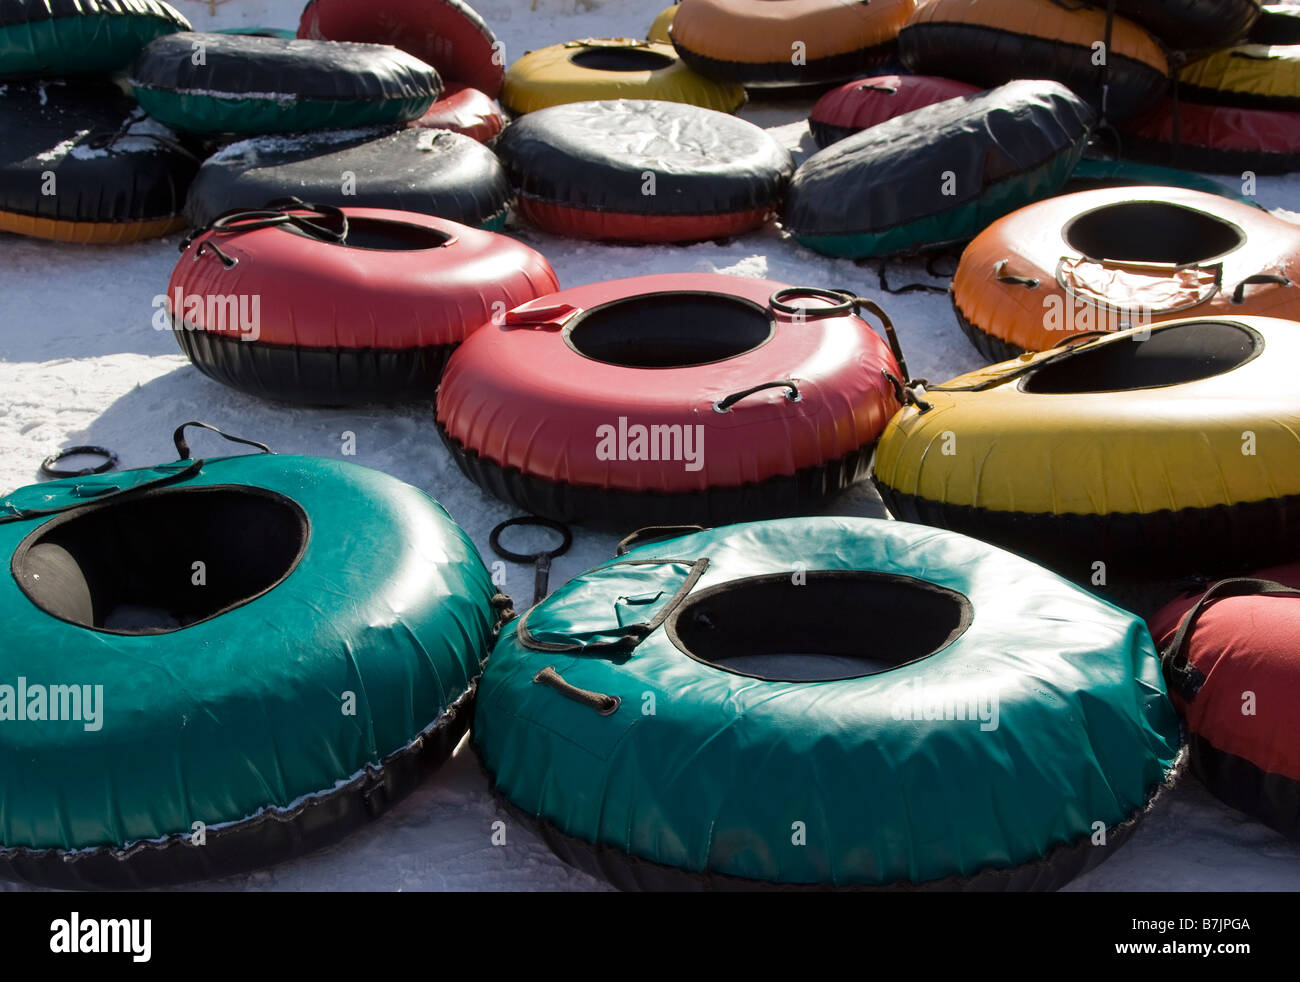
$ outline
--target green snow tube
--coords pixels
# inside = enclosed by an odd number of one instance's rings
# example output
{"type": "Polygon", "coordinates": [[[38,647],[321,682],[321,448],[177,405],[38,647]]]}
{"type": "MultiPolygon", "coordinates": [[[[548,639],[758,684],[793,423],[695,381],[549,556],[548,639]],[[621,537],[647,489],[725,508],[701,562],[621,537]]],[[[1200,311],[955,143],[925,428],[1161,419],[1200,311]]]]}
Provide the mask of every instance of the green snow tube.
{"type": "Polygon", "coordinates": [[[0,79],[32,77],[45,78],[77,74],[109,72],[128,66],[146,44],[161,35],[192,29],[187,19],[170,5],[158,0],[0,0],[0,79]]]}
{"type": "Polygon", "coordinates": [[[1239,193],[1225,183],[1188,170],[1123,160],[1083,158],[1075,167],[1062,193],[1070,193],[1102,187],[1137,186],[1171,186],[1206,192],[1230,198],[1241,203],[1259,207],[1258,200],[1239,193]]]}
{"type": "Polygon", "coordinates": [[[898,522],[821,517],[735,525],[640,546],[568,583],[503,631],[482,679],[473,732],[476,748],[497,790],[540,829],[560,858],[628,889],[793,887],[1051,889],[1098,863],[1123,841],[1174,775],[1180,732],[1149,634],[1140,620],[1021,558],[968,537],[898,522]]]}
{"type": "Polygon", "coordinates": [[[6,629],[0,665],[0,876],[58,888],[125,888],[173,883],[261,867],[330,843],[383,812],[447,757],[467,728],[478,675],[494,634],[493,586],[471,542],[436,503],[415,488],[364,467],[323,459],[263,454],[191,461],[180,429],[177,463],[24,487],[0,501],[0,537],[12,574],[0,578],[0,616],[6,629]]]}

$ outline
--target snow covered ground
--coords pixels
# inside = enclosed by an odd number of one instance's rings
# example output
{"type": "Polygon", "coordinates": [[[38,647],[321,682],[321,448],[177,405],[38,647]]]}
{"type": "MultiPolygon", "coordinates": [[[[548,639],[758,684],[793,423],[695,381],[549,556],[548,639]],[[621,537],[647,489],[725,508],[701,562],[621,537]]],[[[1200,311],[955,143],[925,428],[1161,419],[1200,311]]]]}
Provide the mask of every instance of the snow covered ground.
{"type": "MultiPolygon", "coordinates": [[[[152,328],[153,298],[164,290],[177,254],[177,239],[114,247],[72,246],[0,234],[0,492],[36,481],[39,461],[58,448],[89,443],[116,449],[124,469],[174,459],[170,433],[179,422],[198,418],[286,453],[339,456],[344,430],[356,433],[356,462],[382,470],[427,490],[450,510],[490,561],[488,531],[513,512],[463,479],[437,441],[429,404],[349,410],[300,409],[261,402],[220,386],[191,368],[170,335],[152,328]]],[[[331,849],[261,872],[201,885],[222,890],[602,890],[607,886],[562,864],[529,831],[499,811],[468,748],[463,744],[449,765],[389,815],[331,849]],[[507,845],[491,845],[492,823],[507,820],[507,845]]],[[[683,247],[607,247],[560,239],[512,225],[507,230],[544,252],[565,287],[631,275],[688,271],[734,273],[808,285],[846,288],[881,299],[897,323],[913,374],[937,380],[977,367],[982,361],[959,331],[946,298],[936,295],[881,296],[875,268],[819,257],[770,228],[731,242],[683,247]]],[[[1163,802],[1122,851],[1068,888],[1078,890],[1300,890],[1300,849],[1215,800],[1190,777],[1163,802]]],[[[643,36],[659,6],[636,0],[538,0],[534,11],[530,0],[475,0],[475,6],[503,40],[511,60],[534,48],[579,37],[643,36]]],[[[296,27],[299,0],[173,0],[200,30],[237,26],[296,27]]],[[[741,115],[765,127],[801,158],[815,150],[805,124],[810,102],[749,105],[741,115]]],[[[579,529],[572,552],[554,563],[552,586],[612,555],[617,536],[579,529]]],[[[1285,217],[1300,220],[1300,176],[1260,180],[1259,200],[1285,217]]],[[[827,510],[858,515],[883,515],[878,497],[864,487],[846,494],[827,510]]],[[[532,570],[510,567],[508,590],[522,603],[532,594],[532,570]]],[[[221,455],[230,445],[197,434],[191,438],[199,454],[221,455]]],[[[900,267],[890,273],[893,284],[926,278],[921,269],[900,267]]]]}

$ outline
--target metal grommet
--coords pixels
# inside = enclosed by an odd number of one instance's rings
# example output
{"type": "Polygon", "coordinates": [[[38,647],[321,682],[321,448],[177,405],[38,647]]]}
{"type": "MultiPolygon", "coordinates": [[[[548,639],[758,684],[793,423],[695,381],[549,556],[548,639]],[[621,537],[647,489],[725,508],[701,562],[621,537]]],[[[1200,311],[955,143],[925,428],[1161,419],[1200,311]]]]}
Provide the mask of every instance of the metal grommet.
{"type": "Polygon", "coordinates": [[[609,716],[617,712],[621,705],[621,697],[615,696],[611,696],[609,708],[597,709],[597,713],[602,716],[609,716]]]}
{"type": "Polygon", "coordinates": [[[112,451],[98,446],[82,445],[62,450],[46,458],[40,466],[40,472],[47,477],[56,478],[78,477],[104,473],[116,467],[118,463],[118,455],[112,451]],[[58,470],[54,467],[58,462],[69,457],[80,455],[102,456],[105,461],[97,466],[76,470],[58,470]]]}

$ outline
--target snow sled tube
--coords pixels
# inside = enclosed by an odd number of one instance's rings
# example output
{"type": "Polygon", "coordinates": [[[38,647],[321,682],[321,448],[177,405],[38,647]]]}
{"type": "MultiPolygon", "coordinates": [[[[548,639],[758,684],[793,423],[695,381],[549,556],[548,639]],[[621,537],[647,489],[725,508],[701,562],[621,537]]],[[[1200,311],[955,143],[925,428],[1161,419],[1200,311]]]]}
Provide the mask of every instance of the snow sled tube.
{"type": "Polygon", "coordinates": [[[206,226],[220,214],[231,209],[254,207],[272,199],[293,195],[318,203],[338,206],[381,207],[432,215],[464,224],[497,230],[504,225],[512,191],[505,170],[492,152],[469,137],[438,130],[409,129],[386,133],[380,130],[328,132],[281,137],[256,137],[228,145],[203,162],[185,205],[191,226],[206,226]]]}
{"type": "Polygon", "coordinates": [[[1192,189],[1229,198],[1252,207],[1259,207],[1255,200],[1216,180],[1194,172],[1156,165],[1139,163],[1129,160],[1113,160],[1085,157],[1076,166],[1065,189],[1069,193],[1107,187],[1129,187],[1147,185],[1157,185],[1192,189]]]}
{"type": "Polygon", "coordinates": [[[469,137],[482,144],[491,144],[506,126],[506,119],[494,100],[479,90],[452,84],[445,89],[443,95],[422,117],[407,124],[410,128],[443,129],[469,137]]]}
{"type": "Polygon", "coordinates": [[[1300,45],[1300,9],[1291,4],[1262,5],[1262,11],[1246,39],[1248,43],[1279,46],[1300,45]]]}
{"type": "Polygon", "coordinates": [[[451,358],[436,400],[436,420],[440,434],[460,467],[475,484],[531,513],[561,520],[582,519],[624,523],[703,521],[714,523],[809,509],[865,476],[872,445],[898,404],[889,375],[904,377],[889,348],[856,313],[851,296],[831,291],[811,291],[765,280],[715,274],[673,274],[618,280],[566,290],[509,311],[502,325],[484,325],[451,358]]]}
{"type": "Polygon", "coordinates": [[[498,312],[559,288],[553,272],[542,255],[514,239],[420,214],[369,208],[336,209],[281,202],[253,212],[226,214],[188,242],[169,282],[166,309],[155,316],[171,326],[181,348],[199,370],[218,381],[255,396],[289,402],[330,405],[431,398],[446,359],[457,344],[498,312]]]}
{"type": "Polygon", "coordinates": [[[267,27],[253,26],[251,27],[240,27],[217,29],[215,33],[243,35],[278,38],[288,40],[296,39],[297,35],[295,30],[267,27]]]}
{"type": "MultiPolygon", "coordinates": [[[[919,7],[899,36],[899,53],[905,65],[915,73],[951,76],[984,87],[997,86],[1013,78],[1043,78],[1061,82],[1096,107],[1101,103],[1102,70],[1093,64],[1093,44],[1107,37],[1105,12],[1086,7],[1072,7],[1049,0],[931,0],[919,7]]],[[[1115,18],[1110,36],[1108,119],[1121,120],[1150,108],[1165,90],[1169,68],[1161,47],[1141,28],[1122,18],[1115,18]]]]}
{"type": "MultiPolygon", "coordinates": [[[[1261,15],[1259,0],[1116,0],[1114,5],[1117,12],[1145,28],[1171,50],[1192,51],[1219,48],[1244,38],[1251,30],[1261,15]]],[[[1089,0],[1102,11],[1106,9],[1108,0],[1089,0]]]]}
{"type": "Polygon", "coordinates": [[[178,33],[152,41],[132,67],[130,81],[137,99],[150,115],[181,130],[204,134],[252,134],[335,129],[404,122],[419,117],[430,108],[442,89],[435,70],[397,49],[376,45],[314,42],[244,35],[178,33]],[[202,45],[206,63],[194,65],[195,44],[202,45]]]}
{"type": "Polygon", "coordinates": [[[1186,574],[1256,567],[1282,550],[1300,551],[1300,414],[1289,382],[1300,347],[1295,323],[1269,318],[1223,318],[1180,321],[1126,331],[994,365],[923,391],[924,407],[910,404],[887,427],[876,454],[874,478],[887,507],[895,516],[968,533],[1038,559],[1083,582],[1098,573],[1094,563],[1104,562],[1111,579],[1137,569],[1186,574]]]}
{"type": "Polygon", "coordinates": [[[1093,115],[1087,104],[1056,82],[1016,81],[987,92],[930,105],[848,137],[811,156],[796,171],[786,198],[782,224],[801,244],[829,256],[856,258],[906,253],[967,240],[1001,216],[1063,187],[1085,148],[1093,115]],[[918,172],[934,175],[935,180],[917,180],[918,172]]]}
{"type": "Polygon", "coordinates": [[[647,99],[694,105],[729,113],[741,108],[747,97],[739,84],[713,81],[691,71],[669,44],[622,38],[612,39],[583,39],[528,52],[507,71],[501,101],[512,114],[521,115],[552,106],[584,101],[620,99],[647,99]]]}
{"type": "Polygon", "coordinates": [[[178,143],[176,135],[144,114],[111,83],[88,82],[7,84],[0,96],[0,188],[0,230],[49,239],[81,243],[118,243],[158,237],[185,227],[180,213],[187,188],[199,165],[194,157],[178,143]]]}
{"type": "Polygon", "coordinates": [[[1218,105],[1300,112],[1300,45],[1284,46],[1246,44],[1220,51],[1184,67],[1179,76],[1180,96],[1192,101],[1218,105]]]}
{"type": "Polygon", "coordinates": [[[672,22],[671,39],[678,52],[691,68],[703,76],[755,88],[819,85],[841,82],[869,72],[892,56],[898,32],[915,7],[915,0],[874,0],[869,4],[843,2],[839,0],[683,0],[672,22]],[[799,63],[794,56],[802,51],[803,57],[799,63]]]}
{"type": "Polygon", "coordinates": [[[1152,633],[1160,642],[1171,698],[1189,729],[1190,767],[1213,794],[1293,840],[1300,840],[1300,679],[1300,564],[1293,563],[1214,584],[1207,592],[1173,601],[1151,620],[1152,633]],[[1242,711],[1246,698],[1252,699],[1250,716],[1242,711]]]}
{"type": "Polygon", "coordinates": [[[435,67],[442,78],[481,90],[494,99],[501,90],[505,62],[504,51],[486,22],[470,5],[459,0],[371,0],[363,4],[350,0],[310,0],[301,15],[298,37],[322,40],[363,42],[392,45],[435,67]]]}
{"type": "Polygon", "coordinates": [[[108,73],[128,66],[147,43],[164,34],[192,29],[187,19],[169,4],[155,0],[6,0],[0,7],[0,79],[35,77],[45,78],[90,73],[108,73]]]}
{"type": "Polygon", "coordinates": [[[1253,206],[1196,190],[1154,186],[1099,189],[1064,195],[1030,205],[990,225],[964,250],[952,280],[951,295],[958,322],[976,348],[992,361],[1050,348],[1076,333],[1109,330],[1141,322],[1156,323],[1187,316],[1254,315],[1300,319],[1300,228],[1253,206]]]}
{"type": "Polygon", "coordinates": [[[809,129],[818,148],[824,148],[855,133],[917,109],[950,99],[977,93],[981,90],[976,86],[940,77],[916,75],[887,75],[853,81],[824,94],[814,106],[809,119],[809,129]]]}
{"type": "Polygon", "coordinates": [[[1126,126],[1123,138],[1123,152],[1131,157],[1208,172],[1240,175],[1247,170],[1257,174],[1282,174],[1300,169],[1300,112],[1199,104],[1181,100],[1167,100],[1157,110],[1126,126]]]}
{"type": "Polygon", "coordinates": [[[332,843],[386,811],[448,757],[468,726],[478,674],[494,636],[493,586],[470,539],[424,493],[377,471],[325,459],[258,454],[191,461],[19,488],[0,505],[0,542],[12,574],[0,578],[0,598],[9,642],[0,649],[0,715],[9,720],[0,731],[0,790],[6,818],[0,843],[0,876],[48,887],[121,889],[170,884],[252,870],[332,843]],[[203,586],[194,583],[202,556],[203,586]],[[207,844],[193,845],[200,828],[207,844]]]}
{"type": "Polygon", "coordinates": [[[1156,652],[1142,621],[1032,564],[973,539],[907,524],[849,517],[816,517],[729,526],[644,545],[575,578],[503,631],[484,672],[473,729],[475,747],[498,792],[539,829],[559,857],[624,889],[917,888],[936,890],[1050,890],[1094,866],[1121,845],[1174,775],[1178,758],[1178,720],[1165,694],[1156,652]],[[1095,822],[1106,825],[1105,846],[1093,846],[1095,822]],[[871,656],[863,657],[863,625],[871,624],[871,656]]]}
{"type": "Polygon", "coordinates": [[[790,153],[762,129],[749,122],[713,110],[667,102],[617,101],[568,104],[540,110],[510,124],[496,148],[518,193],[515,213],[543,230],[570,237],[635,242],[686,242],[737,235],[762,225],[776,210],[795,167],[790,153]]]}
{"type": "Polygon", "coordinates": [[[666,8],[656,16],[647,33],[647,40],[654,42],[671,43],[671,28],[676,16],[679,4],[675,4],[666,8]]]}

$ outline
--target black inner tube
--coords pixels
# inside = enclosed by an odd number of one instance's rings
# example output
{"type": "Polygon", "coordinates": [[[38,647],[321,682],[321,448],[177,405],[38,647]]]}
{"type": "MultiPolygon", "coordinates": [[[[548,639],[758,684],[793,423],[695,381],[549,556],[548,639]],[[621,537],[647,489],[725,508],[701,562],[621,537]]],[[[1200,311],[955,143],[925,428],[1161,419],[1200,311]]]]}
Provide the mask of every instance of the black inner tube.
{"type": "Polygon", "coordinates": [[[969,599],[954,591],[911,577],[868,571],[796,571],[741,579],[693,594],[670,618],[666,628],[672,641],[691,658],[733,673],[773,681],[811,682],[839,680],[876,674],[928,657],[947,646],[964,632],[973,615],[969,599]]]}
{"type": "Polygon", "coordinates": [[[581,49],[570,55],[569,61],[581,68],[600,71],[623,72],[658,71],[675,65],[675,59],[667,54],[642,48],[589,47],[581,49]]]}
{"type": "Polygon", "coordinates": [[[762,345],[770,338],[773,326],[764,307],[738,296],[699,292],[674,292],[630,297],[594,307],[575,318],[566,329],[567,342],[577,353],[602,363],[638,368],[679,368],[716,362],[741,355],[762,345]]]}
{"type": "Polygon", "coordinates": [[[1078,216],[1068,223],[1063,231],[1064,239],[1070,247],[1091,258],[1122,261],[1182,264],[1204,262],[1230,252],[1243,245],[1247,237],[1239,227],[1207,213],[1183,206],[1159,201],[1129,201],[1100,207],[1078,216]]]}

